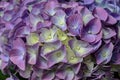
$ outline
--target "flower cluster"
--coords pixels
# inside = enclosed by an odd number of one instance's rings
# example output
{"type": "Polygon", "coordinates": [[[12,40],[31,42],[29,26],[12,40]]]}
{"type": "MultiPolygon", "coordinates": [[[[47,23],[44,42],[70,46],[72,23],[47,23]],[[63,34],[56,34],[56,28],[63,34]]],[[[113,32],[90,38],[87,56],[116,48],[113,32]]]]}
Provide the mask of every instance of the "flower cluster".
{"type": "Polygon", "coordinates": [[[77,2],[73,0],[68,2],[64,0],[12,0],[6,1],[8,0],[4,0],[0,2],[0,69],[4,74],[8,74],[10,77],[5,80],[20,80],[16,74],[18,74],[22,77],[31,80],[83,80],[81,79],[88,80],[98,80],[98,79],[102,80],[106,79],[107,80],[115,80],[113,73],[116,72],[120,72],[120,68],[116,68],[120,65],[120,28],[119,23],[120,17],[119,13],[120,13],[120,0],[81,0],[77,2]]]}

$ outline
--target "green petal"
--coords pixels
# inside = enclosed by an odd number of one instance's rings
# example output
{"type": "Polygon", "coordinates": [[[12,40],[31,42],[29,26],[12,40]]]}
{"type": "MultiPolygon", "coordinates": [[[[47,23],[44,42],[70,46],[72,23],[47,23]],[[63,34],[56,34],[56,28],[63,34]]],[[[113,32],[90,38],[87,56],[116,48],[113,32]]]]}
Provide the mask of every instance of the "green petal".
{"type": "Polygon", "coordinates": [[[39,42],[39,35],[36,33],[30,33],[30,35],[28,35],[27,40],[27,44],[29,45],[33,45],[39,42]]]}
{"type": "Polygon", "coordinates": [[[57,32],[58,37],[60,41],[63,41],[67,39],[67,34],[66,36],[65,32],[61,31],[63,30],[58,29],[57,32]]]}
{"type": "Polygon", "coordinates": [[[73,51],[68,44],[68,42],[70,39],[71,38],[67,38],[64,42],[63,40],[63,44],[66,46],[67,56],[68,63],[73,64],[75,64],[83,60],[81,59],[83,58],[78,58],[73,51]]]}

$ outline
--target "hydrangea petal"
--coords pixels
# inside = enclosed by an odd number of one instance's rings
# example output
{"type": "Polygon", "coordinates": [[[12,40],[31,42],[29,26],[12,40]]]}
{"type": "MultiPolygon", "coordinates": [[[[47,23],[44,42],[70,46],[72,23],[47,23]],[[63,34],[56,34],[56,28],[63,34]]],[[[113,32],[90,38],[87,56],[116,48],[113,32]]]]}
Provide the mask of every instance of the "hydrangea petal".
{"type": "Polygon", "coordinates": [[[66,47],[67,56],[66,54],[68,62],[68,63],[72,64],[76,64],[80,62],[82,62],[83,58],[81,58],[77,57],[69,45],[68,41],[69,43],[69,38],[67,38],[64,42],[63,40],[63,43],[66,47]]]}
{"type": "Polygon", "coordinates": [[[87,43],[84,44],[88,46],[84,47],[86,46],[83,46],[83,44],[80,44],[84,41],[79,41],[75,39],[71,39],[73,40],[70,40],[69,44],[70,44],[71,49],[75,52],[77,56],[84,57],[87,55],[88,55],[92,52],[90,51],[94,51],[93,50],[92,46],[91,46],[87,43]]]}
{"type": "Polygon", "coordinates": [[[65,80],[73,80],[75,74],[74,73],[72,69],[71,68],[67,68],[69,69],[66,69],[66,75],[65,80]]]}
{"type": "Polygon", "coordinates": [[[101,23],[99,19],[95,18],[93,19],[88,23],[86,27],[88,27],[88,32],[91,32],[92,34],[96,34],[100,32],[101,28],[101,23]]]}
{"type": "Polygon", "coordinates": [[[50,53],[44,56],[47,58],[49,67],[50,67],[57,63],[62,62],[66,62],[66,51],[65,46],[62,46],[60,49],[50,53]]]}
{"type": "Polygon", "coordinates": [[[4,54],[1,54],[0,57],[0,69],[3,70],[7,67],[9,60],[9,56],[4,54]]]}
{"type": "Polygon", "coordinates": [[[55,23],[56,27],[58,27],[64,31],[67,29],[66,21],[65,16],[66,16],[65,12],[61,10],[57,10],[56,14],[54,14],[56,15],[52,17],[52,21],[54,25],[55,23]]]}
{"type": "Polygon", "coordinates": [[[88,14],[83,14],[83,20],[85,26],[90,20],[92,20],[94,18],[92,14],[90,13],[88,14]]]}
{"type": "Polygon", "coordinates": [[[83,27],[83,24],[82,19],[80,15],[81,14],[74,14],[70,16],[69,15],[67,22],[68,26],[68,30],[73,34],[76,35],[80,35],[81,31],[83,27]]]}
{"type": "Polygon", "coordinates": [[[10,54],[10,60],[15,64],[22,70],[25,70],[25,61],[23,56],[25,55],[22,55],[21,50],[20,50],[15,49],[11,51],[10,54]]]}
{"type": "Polygon", "coordinates": [[[39,45],[40,44],[37,44],[33,46],[29,46],[27,47],[28,59],[28,63],[32,65],[36,64],[38,51],[39,45]]]}
{"type": "Polygon", "coordinates": [[[14,46],[12,50],[10,52],[10,60],[15,64],[22,70],[25,70],[25,53],[26,51],[24,42],[20,39],[18,37],[18,39],[14,41],[13,46],[14,46]]]}
{"type": "Polygon", "coordinates": [[[45,12],[51,16],[52,16],[56,13],[56,9],[59,5],[58,4],[56,1],[50,1],[46,3],[45,6],[45,12]]]}
{"type": "Polygon", "coordinates": [[[94,10],[94,14],[96,14],[99,18],[101,20],[106,21],[108,17],[108,13],[102,8],[100,7],[96,7],[94,10]]]}
{"type": "Polygon", "coordinates": [[[117,21],[113,16],[109,15],[107,20],[106,23],[113,25],[117,23],[117,21]]]}
{"type": "Polygon", "coordinates": [[[61,79],[65,79],[65,71],[64,70],[60,70],[56,72],[56,76],[61,79]]]}
{"type": "Polygon", "coordinates": [[[89,5],[93,3],[95,1],[93,0],[84,0],[84,4],[87,5],[89,5]]]}
{"type": "Polygon", "coordinates": [[[64,34],[66,33],[61,30],[59,28],[57,31],[58,39],[61,41],[63,41],[67,39],[67,34],[64,34]]]}
{"type": "Polygon", "coordinates": [[[43,22],[44,20],[43,21],[42,17],[34,15],[31,14],[29,20],[30,18],[30,22],[32,26],[33,31],[34,30],[36,30],[36,27],[39,22],[43,22]]]}
{"type": "Polygon", "coordinates": [[[81,66],[81,63],[80,63],[73,65],[73,67],[72,68],[75,74],[78,74],[81,66]]]}
{"type": "Polygon", "coordinates": [[[19,37],[23,37],[29,34],[30,34],[30,28],[27,26],[23,26],[25,27],[21,27],[16,30],[15,36],[19,37]]]}
{"type": "Polygon", "coordinates": [[[25,71],[20,70],[19,73],[22,77],[27,78],[29,78],[31,75],[32,69],[31,65],[27,65],[26,69],[25,70],[25,71]]]}
{"type": "Polygon", "coordinates": [[[63,44],[59,41],[55,41],[57,42],[48,43],[44,44],[44,45],[41,49],[41,55],[43,55],[43,56],[49,53],[59,49],[62,45],[63,44]]]}
{"type": "Polygon", "coordinates": [[[103,28],[103,38],[105,39],[109,39],[117,34],[116,33],[116,32],[110,28],[103,28]]]}
{"type": "Polygon", "coordinates": [[[49,72],[47,73],[42,76],[42,80],[53,80],[55,76],[54,72],[49,72]]]}
{"type": "Polygon", "coordinates": [[[33,45],[37,43],[39,43],[39,35],[36,33],[31,33],[27,36],[26,40],[27,38],[27,44],[29,45],[33,45]]]}
{"type": "Polygon", "coordinates": [[[39,57],[37,62],[36,65],[38,68],[43,69],[48,69],[49,68],[48,65],[47,60],[42,57],[39,57]]]}
{"type": "Polygon", "coordinates": [[[111,43],[107,43],[109,44],[106,44],[102,47],[98,53],[96,53],[96,56],[97,64],[105,63],[105,64],[109,62],[112,56],[113,46],[113,44],[111,43]]]}
{"type": "Polygon", "coordinates": [[[40,41],[43,42],[53,42],[57,41],[57,34],[56,33],[57,29],[54,27],[51,29],[43,28],[39,31],[41,31],[40,37],[40,41]]]}

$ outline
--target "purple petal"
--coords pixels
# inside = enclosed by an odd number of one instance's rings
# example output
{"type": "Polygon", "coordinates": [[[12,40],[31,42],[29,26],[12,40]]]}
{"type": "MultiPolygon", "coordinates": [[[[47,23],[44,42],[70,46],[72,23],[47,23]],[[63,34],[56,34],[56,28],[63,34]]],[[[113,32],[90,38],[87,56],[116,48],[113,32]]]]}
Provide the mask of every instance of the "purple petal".
{"type": "Polygon", "coordinates": [[[117,23],[117,21],[114,17],[113,18],[110,14],[107,19],[106,23],[113,25],[117,23]]]}
{"type": "Polygon", "coordinates": [[[82,19],[80,15],[81,14],[76,14],[69,16],[67,22],[68,26],[68,30],[73,34],[76,35],[80,35],[81,31],[83,27],[83,24],[82,19]]]}
{"type": "Polygon", "coordinates": [[[42,80],[53,80],[53,79],[55,76],[54,72],[49,72],[47,73],[42,76],[42,80]]]}
{"type": "Polygon", "coordinates": [[[32,69],[31,65],[27,65],[27,66],[25,70],[25,71],[20,70],[19,72],[20,76],[24,77],[25,78],[29,78],[31,75],[32,69]]]}
{"type": "Polygon", "coordinates": [[[87,43],[88,42],[85,43],[84,41],[80,41],[75,39],[71,39],[73,40],[70,40],[69,44],[70,44],[71,49],[75,52],[77,56],[82,57],[84,57],[90,54],[92,52],[90,51],[94,51],[93,50],[92,46],[87,43]]]}
{"type": "Polygon", "coordinates": [[[93,19],[88,23],[86,27],[88,27],[89,30],[87,31],[89,31],[93,34],[96,34],[100,32],[101,28],[101,23],[99,19],[95,18],[93,19]]]}
{"type": "Polygon", "coordinates": [[[93,0],[84,0],[84,4],[87,5],[89,5],[93,3],[95,1],[93,0]]]}
{"type": "Polygon", "coordinates": [[[17,39],[13,42],[13,48],[10,52],[10,60],[15,64],[22,70],[25,70],[25,61],[24,56],[25,58],[25,53],[26,51],[24,42],[20,39],[19,38],[17,39]]]}
{"type": "Polygon", "coordinates": [[[116,33],[116,32],[110,28],[103,28],[103,38],[105,39],[109,39],[117,34],[116,33]]]}
{"type": "Polygon", "coordinates": [[[43,22],[44,21],[42,17],[30,14],[30,18],[29,16],[31,26],[32,26],[33,31],[37,29],[37,25],[39,22],[43,22]]]}
{"type": "Polygon", "coordinates": [[[49,67],[50,67],[57,63],[62,62],[66,62],[66,51],[65,46],[62,46],[60,49],[45,55],[46,59],[47,57],[49,67]]]}
{"type": "Polygon", "coordinates": [[[45,5],[45,12],[51,16],[53,16],[56,12],[56,8],[59,6],[57,2],[55,1],[48,1],[45,5]]]}
{"type": "Polygon", "coordinates": [[[24,41],[22,39],[18,38],[19,39],[14,40],[13,45],[13,49],[17,49],[23,51],[21,52],[25,53],[26,49],[24,41]]]}
{"type": "Polygon", "coordinates": [[[27,26],[23,26],[25,27],[21,27],[16,30],[15,36],[20,37],[24,37],[29,34],[30,34],[30,28],[27,26]]]}
{"type": "Polygon", "coordinates": [[[65,72],[66,71],[60,70],[56,72],[56,76],[61,79],[65,79],[65,72]]]}
{"type": "Polygon", "coordinates": [[[54,14],[56,15],[52,17],[52,20],[53,24],[57,25],[55,26],[58,27],[64,31],[67,29],[65,16],[66,16],[65,12],[61,10],[57,10],[56,14],[54,14]]]}
{"type": "Polygon", "coordinates": [[[106,21],[108,17],[108,13],[102,8],[100,7],[96,7],[94,10],[94,14],[96,14],[100,20],[106,21]]]}
{"type": "Polygon", "coordinates": [[[74,73],[72,70],[73,69],[68,69],[70,68],[66,69],[66,75],[65,80],[73,80],[75,74],[74,73]]]}
{"type": "Polygon", "coordinates": [[[111,43],[107,43],[109,44],[106,44],[102,47],[98,53],[96,53],[96,56],[97,64],[105,63],[105,64],[109,62],[112,56],[113,46],[113,44],[111,43]]]}
{"type": "Polygon", "coordinates": [[[78,74],[79,71],[81,66],[81,63],[80,63],[73,65],[73,68],[72,68],[75,74],[78,74]]]}
{"type": "Polygon", "coordinates": [[[29,46],[27,47],[28,57],[28,63],[33,65],[36,64],[38,51],[39,45],[40,44],[37,44],[33,46],[29,46]]]}
{"type": "Polygon", "coordinates": [[[87,42],[91,42],[90,43],[95,41],[96,39],[96,35],[88,34],[84,34],[84,35],[81,39],[87,42]]]}
{"type": "Polygon", "coordinates": [[[20,51],[22,50],[14,49],[10,52],[10,60],[15,64],[22,70],[25,70],[25,61],[23,53],[20,51]]]}
{"type": "Polygon", "coordinates": [[[39,57],[37,61],[37,62],[36,66],[41,69],[48,69],[48,65],[47,60],[41,57],[39,57]]]}
{"type": "Polygon", "coordinates": [[[59,49],[62,45],[63,44],[59,41],[55,41],[57,42],[48,43],[44,44],[44,45],[41,49],[41,55],[43,55],[43,56],[50,53],[51,52],[52,52],[59,49]]]}
{"type": "Polygon", "coordinates": [[[9,60],[9,56],[4,54],[1,54],[0,57],[0,69],[3,70],[7,67],[9,60]]]}

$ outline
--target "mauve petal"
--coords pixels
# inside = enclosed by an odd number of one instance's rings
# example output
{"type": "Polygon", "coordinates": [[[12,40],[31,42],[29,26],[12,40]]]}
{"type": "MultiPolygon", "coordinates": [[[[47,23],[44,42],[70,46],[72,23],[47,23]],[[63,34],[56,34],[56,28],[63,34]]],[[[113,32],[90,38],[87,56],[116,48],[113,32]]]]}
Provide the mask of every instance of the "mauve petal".
{"type": "Polygon", "coordinates": [[[72,68],[75,74],[78,74],[79,71],[81,66],[81,63],[80,63],[73,65],[73,67],[72,68]]]}
{"type": "Polygon", "coordinates": [[[31,75],[32,70],[32,66],[31,65],[27,65],[26,69],[25,70],[25,71],[20,70],[19,72],[20,76],[24,77],[25,78],[29,78],[31,75]]]}
{"type": "Polygon", "coordinates": [[[39,22],[44,22],[44,19],[43,21],[42,17],[30,14],[29,18],[30,20],[30,24],[32,25],[32,29],[35,30],[36,30],[36,27],[39,22]]]}
{"type": "Polygon", "coordinates": [[[120,60],[119,56],[120,58],[120,53],[118,51],[114,51],[113,54],[112,59],[111,60],[113,64],[115,64],[119,65],[120,64],[120,60]]]}
{"type": "Polygon", "coordinates": [[[75,74],[74,73],[72,69],[71,68],[69,69],[70,68],[66,69],[66,75],[65,80],[73,80],[75,74]]]}
{"type": "Polygon", "coordinates": [[[38,51],[39,45],[40,44],[37,44],[33,46],[29,46],[27,47],[28,59],[28,63],[32,65],[36,64],[38,51]]]}
{"type": "Polygon", "coordinates": [[[26,51],[25,44],[22,39],[18,38],[19,39],[14,40],[13,44],[13,48],[10,52],[10,60],[15,64],[22,70],[25,70],[25,55],[26,51]]]}
{"type": "Polygon", "coordinates": [[[55,26],[63,30],[64,32],[67,28],[66,21],[65,16],[66,16],[65,12],[61,10],[57,10],[56,14],[53,16],[51,20],[52,20],[53,24],[57,25],[55,26]]]}
{"type": "Polygon", "coordinates": [[[108,13],[102,8],[101,7],[97,7],[95,8],[93,13],[95,14],[93,15],[97,15],[100,20],[106,21],[108,17],[108,13]]]}
{"type": "Polygon", "coordinates": [[[89,14],[83,14],[83,19],[84,25],[88,24],[88,22],[92,20],[93,18],[94,20],[94,15],[93,17],[92,13],[87,13],[89,14]]]}
{"type": "Polygon", "coordinates": [[[10,60],[15,64],[22,70],[25,70],[25,61],[23,53],[22,54],[21,50],[13,49],[10,53],[10,60]]]}
{"type": "Polygon", "coordinates": [[[93,3],[95,1],[93,0],[84,0],[84,4],[87,5],[89,5],[93,3]]]}
{"type": "Polygon", "coordinates": [[[74,14],[69,16],[67,22],[68,26],[68,30],[71,31],[69,32],[75,35],[80,35],[81,31],[83,27],[83,24],[82,19],[80,15],[81,14],[74,14]]]}
{"type": "Polygon", "coordinates": [[[33,45],[39,43],[39,35],[36,33],[30,33],[26,38],[28,46],[29,45],[33,45]]]}
{"type": "Polygon", "coordinates": [[[98,50],[102,43],[102,41],[100,39],[98,42],[92,45],[92,46],[94,50],[92,51],[94,51],[98,50]]]}
{"type": "Polygon", "coordinates": [[[96,35],[96,39],[95,43],[101,40],[103,36],[102,33],[103,35],[103,31],[102,30],[97,34],[96,35]]]}
{"type": "Polygon", "coordinates": [[[106,44],[102,47],[98,53],[96,53],[96,58],[97,64],[105,63],[103,64],[105,64],[109,62],[112,56],[113,46],[113,44],[111,43],[107,43],[109,44],[106,44]]]}
{"type": "Polygon", "coordinates": [[[27,26],[23,26],[25,27],[21,27],[16,30],[15,35],[15,36],[19,37],[23,37],[29,34],[30,34],[30,28],[27,26]]]}
{"type": "Polygon", "coordinates": [[[120,20],[120,14],[117,13],[113,13],[111,14],[115,19],[120,20]]]}
{"type": "Polygon", "coordinates": [[[57,42],[48,43],[44,44],[44,45],[41,49],[41,55],[43,56],[50,53],[51,52],[52,52],[59,49],[62,45],[63,44],[59,41],[55,41],[57,42]]]}
{"type": "Polygon", "coordinates": [[[65,79],[65,72],[66,71],[60,70],[56,72],[56,76],[61,79],[65,79]]]}
{"type": "Polygon", "coordinates": [[[60,49],[45,55],[45,57],[46,57],[48,61],[48,65],[49,67],[53,66],[53,65],[58,63],[61,62],[66,62],[66,51],[65,46],[62,46],[60,49]]]}
{"type": "Polygon", "coordinates": [[[53,80],[54,76],[55,78],[55,73],[53,72],[49,72],[45,74],[43,74],[42,79],[43,80],[53,80]]]}
{"type": "Polygon", "coordinates": [[[0,69],[3,70],[7,67],[8,63],[3,61],[0,59],[0,69]]]}
{"type": "Polygon", "coordinates": [[[55,1],[48,1],[45,5],[45,12],[51,16],[53,16],[56,12],[56,8],[60,5],[55,1]]]}
{"type": "Polygon", "coordinates": [[[40,57],[37,62],[37,65],[36,66],[41,69],[48,69],[48,65],[47,60],[41,57],[40,57]]]}
{"type": "Polygon", "coordinates": [[[116,32],[110,28],[103,28],[103,39],[109,39],[117,34],[116,33],[116,32]]]}
{"type": "Polygon", "coordinates": [[[43,22],[39,22],[37,25],[37,29],[46,28],[51,28],[52,24],[52,22],[50,21],[45,21],[43,22]]]}
{"type": "Polygon", "coordinates": [[[19,38],[17,38],[17,39],[13,41],[13,49],[17,49],[23,52],[24,54],[26,50],[25,44],[23,40],[19,38]]]}
{"type": "Polygon", "coordinates": [[[90,43],[95,41],[96,39],[96,35],[90,34],[86,34],[82,37],[81,38],[81,39],[87,42],[91,42],[90,43]]]}
{"type": "Polygon", "coordinates": [[[99,33],[102,27],[100,20],[96,18],[92,19],[86,26],[87,29],[88,27],[88,32],[91,32],[91,34],[95,34],[99,33]]]}
{"type": "Polygon", "coordinates": [[[106,21],[107,24],[113,25],[117,23],[117,21],[113,16],[109,15],[106,21]]]}
{"type": "Polygon", "coordinates": [[[3,19],[6,21],[10,21],[12,19],[13,13],[14,12],[6,11],[8,12],[4,12],[3,19]]]}

